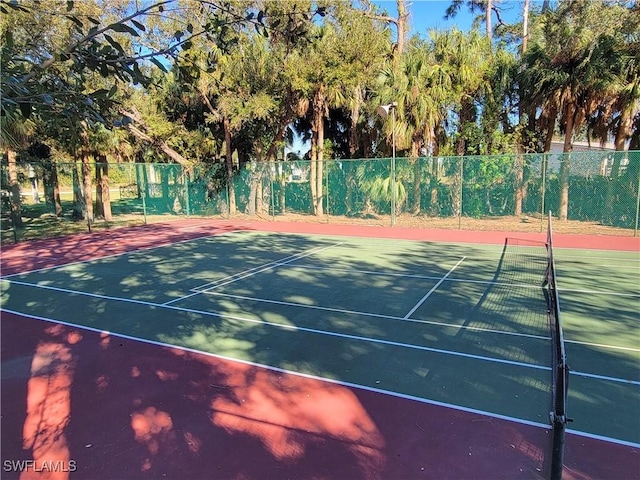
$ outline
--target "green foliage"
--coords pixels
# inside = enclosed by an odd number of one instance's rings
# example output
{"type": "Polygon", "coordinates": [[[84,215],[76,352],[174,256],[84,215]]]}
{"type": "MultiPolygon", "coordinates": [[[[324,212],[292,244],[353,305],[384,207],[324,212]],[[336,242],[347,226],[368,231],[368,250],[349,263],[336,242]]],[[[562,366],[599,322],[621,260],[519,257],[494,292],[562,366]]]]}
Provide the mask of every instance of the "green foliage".
{"type": "MultiPolygon", "coordinates": [[[[465,167],[465,182],[456,183],[459,164],[447,159],[440,173],[432,172],[429,160],[415,168],[411,162],[398,162],[394,184],[387,166],[375,162],[365,165],[326,163],[330,208],[351,213],[356,205],[377,212],[388,211],[391,192],[396,191],[399,209],[446,214],[459,211],[451,206],[462,193],[464,214],[477,216],[511,212],[515,207],[514,185],[519,181],[530,192],[534,169],[526,163],[520,179],[507,166],[506,154],[542,150],[549,135],[565,132],[606,138],[637,139],[638,64],[638,10],[628,2],[557,2],[547,13],[532,8],[529,51],[520,58],[506,36],[494,43],[478,30],[431,32],[428,38],[413,37],[395,63],[393,27],[362,4],[337,0],[195,1],[161,0],[140,3],[111,0],[76,2],[20,2],[0,0],[2,47],[2,146],[24,153],[35,138],[53,148],[55,159],[72,161],[83,149],[115,161],[170,161],[170,150],[186,159],[185,163],[219,168],[209,179],[219,176],[228,136],[234,170],[252,161],[279,159],[292,129],[324,146],[324,158],[390,156],[393,140],[400,156],[469,154],[486,155],[465,167]],[[377,116],[378,105],[397,102],[395,123],[377,116]]],[[[309,184],[293,183],[284,187],[286,200],[305,202],[309,184]]],[[[211,190],[194,192],[204,206],[211,190]]],[[[611,194],[604,205],[627,200],[611,194]]],[[[525,206],[537,194],[525,195],[525,206]]],[[[241,198],[257,194],[242,191],[241,198]]]]}
{"type": "Polygon", "coordinates": [[[176,0],[161,0],[142,6],[133,6],[111,22],[105,12],[118,11],[107,1],[102,7],[96,2],[45,2],[20,3],[8,0],[0,0],[0,8],[4,16],[2,26],[2,116],[11,115],[18,110],[23,116],[58,117],[103,122],[106,118],[102,115],[112,106],[119,83],[147,86],[152,82],[144,62],[148,61],[166,72],[163,58],[175,58],[192,47],[194,39],[200,37],[214,38],[225,44],[231,25],[247,21],[262,26],[262,18],[245,17],[231,9],[198,0],[200,24],[187,23],[185,30],[178,30],[171,36],[165,34],[158,37],[156,18],[164,18],[169,24],[172,15],[179,16],[183,11],[176,0]],[[109,88],[92,88],[95,75],[110,80],[109,88]],[[151,41],[145,45],[144,36],[149,37],[151,41]],[[144,26],[150,20],[152,29],[144,26]],[[28,29],[29,25],[35,27],[35,31],[28,29]],[[147,47],[154,44],[156,49],[147,47]]]}

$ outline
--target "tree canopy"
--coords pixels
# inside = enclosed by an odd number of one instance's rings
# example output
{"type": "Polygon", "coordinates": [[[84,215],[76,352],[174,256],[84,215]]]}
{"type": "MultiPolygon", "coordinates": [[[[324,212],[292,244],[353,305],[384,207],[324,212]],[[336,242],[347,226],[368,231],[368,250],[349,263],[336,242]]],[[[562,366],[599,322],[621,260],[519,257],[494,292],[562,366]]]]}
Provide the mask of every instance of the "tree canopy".
{"type": "Polygon", "coordinates": [[[2,142],[4,151],[25,149],[37,140],[79,156],[82,149],[117,157],[110,142],[87,148],[97,126],[119,133],[112,138],[134,157],[151,148],[165,160],[188,165],[226,161],[230,176],[235,166],[252,160],[269,161],[283,158],[282,150],[295,132],[310,143],[310,159],[320,171],[326,152],[336,158],[386,156],[393,135],[399,154],[414,158],[426,152],[463,155],[502,152],[548,152],[552,138],[563,138],[566,153],[577,139],[614,140],[619,151],[638,143],[640,116],[640,35],[640,6],[638,2],[599,0],[564,0],[524,6],[520,22],[509,26],[501,16],[502,1],[452,1],[447,15],[454,16],[463,8],[470,8],[480,20],[471,31],[431,31],[427,36],[406,38],[411,11],[405,0],[397,0],[397,19],[367,0],[159,0],[143,2],[124,0],[94,0],[57,2],[0,0],[2,142]],[[378,106],[391,102],[398,103],[394,130],[375,113],[378,106]]]}

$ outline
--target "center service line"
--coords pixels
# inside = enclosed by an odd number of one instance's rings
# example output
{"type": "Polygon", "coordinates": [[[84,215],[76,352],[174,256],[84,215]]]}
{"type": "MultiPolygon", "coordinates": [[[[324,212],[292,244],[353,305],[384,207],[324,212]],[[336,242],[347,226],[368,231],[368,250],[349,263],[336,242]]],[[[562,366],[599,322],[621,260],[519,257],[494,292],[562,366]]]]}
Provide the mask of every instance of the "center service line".
{"type": "Polygon", "coordinates": [[[445,276],[440,279],[436,285],[429,290],[426,294],[403,318],[408,319],[427,299],[446,279],[466,258],[464,255],[449,271],[445,276]]]}

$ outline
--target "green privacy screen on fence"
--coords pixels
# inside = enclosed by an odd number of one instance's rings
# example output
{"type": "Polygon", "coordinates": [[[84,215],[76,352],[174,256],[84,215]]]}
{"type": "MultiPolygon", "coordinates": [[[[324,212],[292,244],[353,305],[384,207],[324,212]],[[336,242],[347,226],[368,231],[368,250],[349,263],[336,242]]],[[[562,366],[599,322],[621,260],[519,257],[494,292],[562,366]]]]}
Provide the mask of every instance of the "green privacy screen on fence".
{"type": "MultiPolygon", "coordinates": [[[[552,213],[561,218],[595,222],[637,231],[640,175],[640,152],[589,151],[566,154],[545,154],[404,158],[385,158],[350,160],[326,160],[320,165],[305,161],[280,161],[268,163],[248,163],[234,171],[233,182],[227,182],[225,165],[218,163],[196,165],[187,169],[177,164],[155,163],[110,163],[106,170],[103,165],[91,165],[92,199],[96,206],[93,213],[97,219],[101,216],[108,184],[112,215],[152,215],[229,216],[238,213],[274,218],[284,212],[333,216],[359,217],[409,215],[461,218],[470,217],[478,218],[552,213]]],[[[78,210],[84,196],[81,165],[51,163],[20,165],[24,215],[38,199],[40,207],[54,211],[52,192],[56,178],[62,198],[78,210]]],[[[3,175],[3,189],[7,190],[6,175],[3,175]]]]}

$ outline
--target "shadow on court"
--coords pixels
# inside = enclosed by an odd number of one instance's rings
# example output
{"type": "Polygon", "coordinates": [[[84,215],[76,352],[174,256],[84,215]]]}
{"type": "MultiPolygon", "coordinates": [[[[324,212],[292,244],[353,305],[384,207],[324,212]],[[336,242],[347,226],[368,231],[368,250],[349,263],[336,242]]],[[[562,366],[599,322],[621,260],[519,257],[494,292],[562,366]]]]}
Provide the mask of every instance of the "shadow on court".
{"type": "MultiPolygon", "coordinates": [[[[2,432],[3,460],[59,461],[76,469],[71,478],[346,478],[350,479],[399,478],[538,478],[543,472],[549,433],[545,430],[340,385],[174,349],[165,348],[4,313],[1,338],[12,338],[11,344],[2,344],[2,432]]],[[[68,478],[64,471],[48,477],[32,470],[30,478],[68,478]]],[[[18,473],[5,470],[3,478],[18,478],[18,473]]]]}
{"type": "MultiPolygon", "coordinates": [[[[227,295],[193,297],[169,308],[165,305],[214,277],[223,282],[241,266],[261,268],[301,249],[306,242],[286,236],[276,246],[270,238],[234,243],[235,251],[225,250],[217,238],[208,240],[204,252],[182,241],[235,229],[195,222],[176,229],[158,225],[114,233],[105,240],[87,235],[3,251],[3,274],[94,258],[168,243],[173,247],[147,255],[112,257],[96,264],[37,273],[38,291],[16,280],[3,293],[3,307],[23,312],[27,301],[30,314],[164,342],[227,355],[343,379],[346,383],[338,384],[195,353],[2,312],[2,442],[3,478],[203,478],[495,479],[546,478],[550,451],[550,433],[545,427],[548,398],[548,371],[526,375],[481,364],[471,364],[415,349],[401,357],[389,352],[385,340],[455,351],[463,340],[473,354],[528,362],[547,357],[547,340],[502,343],[491,335],[456,327],[472,327],[538,334],[543,325],[536,322],[542,307],[529,322],[514,314],[533,305],[527,295],[509,296],[509,286],[494,285],[504,272],[482,256],[480,247],[451,277],[472,280],[495,279],[490,285],[442,284],[412,318],[452,324],[440,331],[398,321],[436,281],[423,279],[385,284],[385,278],[358,271],[381,265],[382,270],[412,275],[417,267],[440,279],[460,254],[471,255],[474,247],[451,248],[442,256],[420,246],[385,265],[385,249],[372,252],[381,258],[373,262],[356,247],[334,254],[330,248],[320,264],[292,265],[236,283],[227,295]],[[375,392],[401,382],[408,386],[400,392],[450,404],[477,394],[475,409],[500,414],[490,417],[375,392]],[[351,309],[386,313],[395,318],[357,318],[337,309],[350,303],[352,289],[370,295],[351,309]],[[508,422],[503,417],[529,418],[518,413],[520,404],[540,405],[534,422],[508,422]],[[281,304],[273,311],[267,302],[314,303],[334,309],[319,318],[319,310],[281,304]],[[249,317],[238,322],[196,313],[199,309],[249,317]],[[308,282],[286,283],[287,275],[306,275],[302,267],[317,267],[308,282]],[[343,277],[322,266],[353,268],[355,274],[343,277]],[[42,470],[46,462],[56,462],[56,472],[42,470]],[[367,337],[368,343],[346,341],[353,336],[367,337]],[[23,476],[17,471],[28,464],[32,470],[23,476]],[[257,298],[247,300],[231,296],[238,293],[257,298]],[[407,305],[395,304],[394,299],[407,297],[407,305]],[[325,343],[317,341],[317,332],[328,338],[325,343]]],[[[639,478],[637,449],[575,435],[567,435],[564,478],[571,479],[639,478]]],[[[617,428],[629,419],[614,409],[596,409],[612,391],[595,391],[591,381],[572,402],[577,421],[594,417],[617,428]]],[[[597,357],[619,367],[627,356],[596,356],[595,349],[583,349],[573,356],[575,368],[583,357],[592,370],[597,357]]],[[[567,301],[567,313],[582,308],[567,301]]],[[[305,246],[324,248],[326,239],[305,246]]]]}
{"type": "Polygon", "coordinates": [[[168,224],[151,224],[133,228],[119,228],[109,232],[84,233],[56,238],[21,243],[3,247],[2,256],[2,275],[6,275],[59,265],[71,262],[83,261],[103,256],[123,253],[129,251],[157,246],[164,243],[168,244],[185,240],[237,230],[239,225],[227,225],[219,222],[212,225],[211,222],[200,220],[189,220],[176,225],[168,224]]]}

